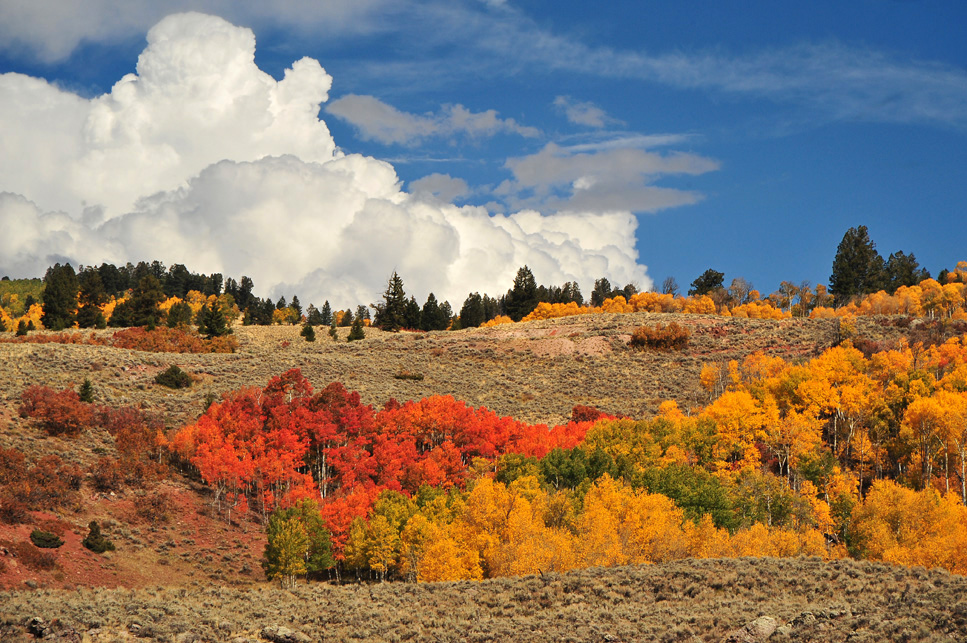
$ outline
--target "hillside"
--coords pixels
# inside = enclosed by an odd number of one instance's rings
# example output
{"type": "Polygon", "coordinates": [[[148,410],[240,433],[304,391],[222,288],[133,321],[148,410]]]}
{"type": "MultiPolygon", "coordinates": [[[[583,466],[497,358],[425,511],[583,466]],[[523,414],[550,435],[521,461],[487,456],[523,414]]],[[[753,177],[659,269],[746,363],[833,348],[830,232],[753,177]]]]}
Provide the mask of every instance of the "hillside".
{"type": "MultiPolygon", "coordinates": [[[[225,640],[240,636],[258,640],[265,626],[287,626],[316,640],[694,640],[715,640],[763,614],[791,627],[770,640],[875,640],[895,638],[902,632],[911,640],[957,640],[967,633],[967,607],[957,598],[967,580],[944,572],[846,560],[790,559],[687,560],[637,568],[583,570],[544,578],[496,579],[471,584],[299,585],[291,594],[266,583],[259,564],[265,540],[261,525],[250,517],[230,525],[212,515],[209,490],[198,481],[173,472],[170,479],[146,491],[95,492],[87,483],[63,510],[33,513],[33,524],[0,525],[0,587],[5,593],[0,615],[0,639],[25,638],[30,618],[39,617],[66,641],[88,632],[91,640],[118,640],[127,632],[160,640],[225,640]],[[65,542],[52,569],[17,558],[17,547],[38,527],[59,533],[65,542]],[[98,520],[119,549],[98,557],[80,546],[90,520],[98,520]]],[[[102,456],[117,454],[113,437],[102,427],[73,438],[51,437],[17,414],[20,392],[31,383],[74,388],[86,377],[93,382],[96,402],[110,406],[132,405],[163,413],[167,427],[176,428],[200,415],[207,396],[247,387],[262,387],[272,377],[297,366],[317,388],[338,380],[379,408],[391,397],[401,401],[443,394],[532,423],[562,424],[577,403],[637,418],[653,416],[661,400],[676,399],[684,410],[708,402],[698,377],[704,363],[740,360],[757,351],[793,361],[818,355],[839,340],[839,320],[759,320],[637,313],[591,315],[452,332],[389,334],[370,329],[362,342],[333,341],[322,331],[314,344],[303,341],[297,326],[235,327],[240,349],[234,354],[160,354],[89,345],[0,343],[5,375],[0,381],[0,447],[20,449],[32,461],[53,453],[86,469],[102,456]],[[692,333],[689,346],[681,352],[635,352],[626,345],[636,326],[674,320],[692,333]],[[153,377],[175,363],[198,380],[190,389],[172,390],[155,384],[153,377]],[[397,379],[402,372],[422,374],[423,380],[397,379]]],[[[905,338],[920,339],[932,330],[886,318],[856,318],[856,341],[886,348],[905,338]]]]}

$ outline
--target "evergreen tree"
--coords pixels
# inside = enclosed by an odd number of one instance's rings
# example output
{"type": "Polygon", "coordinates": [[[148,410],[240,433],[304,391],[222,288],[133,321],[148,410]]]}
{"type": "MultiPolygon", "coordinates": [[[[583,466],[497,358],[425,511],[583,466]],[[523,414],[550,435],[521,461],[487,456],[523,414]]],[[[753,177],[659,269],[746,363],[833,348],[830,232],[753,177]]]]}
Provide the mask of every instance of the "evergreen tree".
{"type": "MultiPolygon", "coordinates": [[[[450,322],[450,317],[449,310],[445,311],[438,303],[434,294],[430,293],[422,309],[420,321],[420,328],[425,331],[442,330],[446,330],[450,322]]],[[[450,306],[446,303],[448,310],[450,306]]]]}
{"type": "Polygon", "coordinates": [[[332,310],[329,302],[326,299],[320,312],[321,320],[320,325],[331,325],[333,320],[332,310]]]}
{"type": "Polygon", "coordinates": [[[77,315],[78,326],[82,328],[104,327],[105,322],[101,307],[107,300],[107,295],[99,272],[91,267],[78,274],[79,292],[79,307],[77,315]]]}
{"type": "Polygon", "coordinates": [[[698,296],[711,294],[713,292],[724,288],[724,273],[709,268],[692,282],[688,294],[690,296],[698,296]]]}
{"type": "Polygon", "coordinates": [[[599,307],[603,304],[605,300],[612,297],[612,288],[610,282],[607,278],[602,277],[602,278],[596,280],[591,295],[591,305],[595,307],[599,307]]]}
{"type": "Polygon", "coordinates": [[[238,289],[238,295],[236,298],[236,302],[242,310],[247,310],[255,298],[253,295],[254,284],[251,278],[246,276],[242,276],[238,289]]]}
{"type": "Polygon", "coordinates": [[[875,244],[869,237],[867,227],[862,225],[855,228],[850,228],[845,234],[837,249],[829,282],[829,292],[835,296],[837,303],[844,303],[854,296],[876,292],[883,287],[885,267],[883,259],[877,251],[875,244]]]}
{"type": "Polygon", "coordinates": [[[534,310],[539,302],[537,296],[537,285],[533,274],[526,264],[518,270],[514,280],[512,289],[505,294],[503,307],[506,314],[515,322],[520,320],[534,310]]]}
{"type": "Polygon", "coordinates": [[[81,402],[90,403],[94,402],[94,388],[89,378],[85,378],[78,391],[79,399],[81,402]]]}
{"type": "Polygon", "coordinates": [[[283,294],[279,299],[274,307],[278,310],[282,310],[288,307],[286,300],[286,299],[283,294]]]}
{"type": "Polygon", "coordinates": [[[223,336],[232,332],[228,325],[224,314],[216,300],[210,305],[203,306],[200,312],[201,317],[200,330],[208,339],[223,336]]]}
{"type": "Polygon", "coordinates": [[[461,328],[471,328],[480,326],[485,321],[483,301],[479,293],[474,292],[468,295],[463,304],[460,310],[459,317],[461,328]]]}
{"type": "Polygon", "coordinates": [[[133,291],[129,303],[131,310],[130,326],[145,326],[156,325],[161,318],[160,303],[166,299],[159,281],[152,273],[139,280],[137,287],[133,291]]]}
{"type": "Polygon", "coordinates": [[[403,327],[409,329],[419,329],[421,326],[421,308],[414,298],[412,296],[407,299],[406,304],[403,327]]]}
{"type": "Polygon", "coordinates": [[[89,550],[99,554],[109,551],[115,550],[115,545],[102,534],[98,523],[92,520],[89,524],[89,533],[82,541],[82,545],[89,550]]]}
{"type": "Polygon", "coordinates": [[[301,318],[303,311],[301,304],[297,296],[293,296],[292,300],[289,307],[295,310],[298,316],[301,318]]]}
{"type": "Polygon", "coordinates": [[[383,295],[384,303],[375,305],[376,311],[373,325],[385,331],[398,331],[406,325],[406,310],[407,302],[402,280],[395,270],[388,282],[386,290],[383,295]]]}
{"type": "Polygon", "coordinates": [[[78,301],[79,288],[77,278],[73,268],[69,263],[62,266],[58,263],[48,269],[44,278],[43,307],[43,314],[42,321],[45,327],[52,330],[62,330],[74,325],[78,301]]]}
{"type": "Polygon", "coordinates": [[[356,313],[356,318],[363,320],[370,320],[371,318],[369,310],[367,306],[361,304],[357,306],[356,313]]]}
{"type": "Polygon", "coordinates": [[[27,324],[22,318],[18,324],[17,329],[15,335],[18,337],[26,336],[28,333],[28,329],[27,324]]]}
{"type": "Polygon", "coordinates": [[[339,321],[339,327],[348,327],[352,325],[354,320],[352,312],[350,309],[346,309],[343,313],[339,321]]]}
{"type": "Polygon", "coordinates": [[[169,308],[167,316],[167,326],[172,328],[181,327],[186,327],[191,324],[192,318],[192,311],[190,305],[186,302],[182,301],[174,304],[169,308]]]}
{"type": "Polygon", "coordinates": [[[326,325],[322,318],[322,316],[318,309],[312,304],[310,304],[307,309],[306,314],[306,319],[307,323],[313,326],[319,326],[326,325]]]}
{"type": "Polygon", "coordinates": [[[930,278],[929,272],[920,266],[913,253],[908,255],[901,251],[899,251],[890,255],[886,262],[885,269],[885,288],[892,293],[902,286],[914,286],[925,280],[930,278]]]}
{"type": "Polygon", "coordinates": [[[365,332],[364,332],[362,320],[357,318],[353,321],[351,329],[347,339],[350,342],[363,339],[365,338],[365,332]]]}
{"type": "Polygon", "coordinates": [[[307,342],[314,342],[316,339],[315,332],[313,328],[312,324],[306,321],[301,331],[300,335],[305,338],[307,342]]]}
{"type": "Polygon", "coordinates": [[[334,340],[337,340],[338,333],[334,317],[331,322],[330,327],[328,332],[330,337],[334,340]]]}

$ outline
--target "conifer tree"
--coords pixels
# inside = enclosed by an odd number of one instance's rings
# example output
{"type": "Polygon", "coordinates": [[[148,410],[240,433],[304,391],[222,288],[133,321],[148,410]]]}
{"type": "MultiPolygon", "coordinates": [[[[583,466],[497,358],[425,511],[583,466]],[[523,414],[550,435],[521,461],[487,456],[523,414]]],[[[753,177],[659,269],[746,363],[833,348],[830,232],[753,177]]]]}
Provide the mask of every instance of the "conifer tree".
{"type": "Polygon", "coordinates": [[[363,328],[363,324],[361,319],[357,318],[353,322],[350,332],[347,339],[350,342],[363,339],[365,338],[365,333],[363,328]]]}
{"type": "Polygon", "coordinates": [[[200,327],[201,332],[209,339],[222,336],[232,332],[228,326],[223,312],[217,302],[213,302],[210,306],[206,304],[200,311],[201,320],[200,327]]]}
{"type": "Polygon", "coordinates": [[[44,278],[43,309],[42,321],[45,327],[52,330],[62,330],[74,325],[78,301],[78,293],[79,289],[76,275],[73,268],[69,263],[62,266],[58,263],[48,269],[44,278]]]}
{"type": "Polygon", "coordinates": [[[384,303],[375,305],[376,311],[373,325],[385,331],[396,332],[406,325],[406,315],[407,301],[402,280],[395,270],[388,282],[386,290],[383,295],[384,303]]]}
{"type": "Polygon", "coordinates": [[[875,292],[883,287],[885,266],[882,256],[877,252],[875,243],[869,237],[867,227],[862,225],[855,228],[850,228],[845,234],[839,245],[833,262],[828,291],[835,296],[837,303],[845,303],[853,296],[875,292]]]}
{"type": "Polygon", "coordinates": [[[300,335],[305,338],[307,342],[314,342],[316,339],[315,332],[313,328],[312,324],[306,321],[301,331],[300,335]]]}
{"type": "Polygon", "coordinates": [[[333,320],[333,316],[331,306],[327,299],[323,305],[322,309],[320,311],[321,320],[320,325],[331,325],[333,320]]]}

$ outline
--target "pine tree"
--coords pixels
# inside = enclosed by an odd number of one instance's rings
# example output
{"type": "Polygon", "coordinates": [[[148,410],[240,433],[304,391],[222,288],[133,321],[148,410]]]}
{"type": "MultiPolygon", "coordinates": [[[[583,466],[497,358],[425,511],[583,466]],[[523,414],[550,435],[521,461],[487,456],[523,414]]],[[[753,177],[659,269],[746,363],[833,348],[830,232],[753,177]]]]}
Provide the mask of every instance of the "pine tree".
{"type": "Polygon", "coordinates": [[[709,268],[692,282],[688,294],[690,296],[696,296],[707,295],[724,287],[724,273],[709,268]]]}
{"type": "Polygon", "coordinates": [[[306,322],[313,326],[317,326],[328,325],[322,320],[322,316],[318,309],[311,303],[306,310],[306,322]]]}
{"type": "Polygon", "coordinates": [[[373,325],[383,330],[394,332],[404,327],[406,323],[406,310],[407,302],[402,280],[395,270],[388,282],[386,290],[383,295],[384,303],[375,305],[376,311],[373,325]]]}
{"type": "Polygon", "coordinates": [[[315,332],[312,325],[307,321],[303,326],[302,330],[300,335],[305,338],[307,342],[314,342],[316,338],[315,332]]]}
{"type": "Polygon", "coordinates": [[[28,329],[27,324],[22,318],[18,324],[17,329],[15,335],[18,337],[26,336],[28,333],[28,329]]]}
{"type": "Polygon", "coordinates": [[[854,296],[877,292],[884,284],[884,261],[877,251],[875,243],[869,237],[867,227],[862,225],[855,228],[850,228],[845,234],[837,249],[829,282],[829,292],[834,295],[838,303],[844,303],[854,296]]]}
{"type": "Polygon", "coordinates": [[[78,391],[79,399],[81,402],[90,403],[94,402],[94,388],[89,378],[85,378],[78,391]]]}
{"type": "Polygon", "coordinates": [[[484,321],[484,312],[483,301],[479,293],[471,293],[465,300],[460,310],[459,317],[461,328],[471,328],[480,326],[484,321]]]}
{"type": "Polygon", "coordinates": [[[320,312],[321,320],[320,325],[331,325],[333,320],[332,310],[329,302],[326,299],[320,312]]]}
{"type": "Polygon", "coordinates": [[[139,280],[138,284],[133,291],[132,296],[128,303],[131,310],[130,324],[134,326],[141,326],[156,325],[161,318],[160,304],[166,298],[159,281],[154,275],[149,274],[139,280]]]}
{"type": "Polygon", "coordinates": [[[514,280],[512,289],[508,291],[504,298],[504,311],[514,322],[519,321],[535,309],[538,303],[537,292],[537,285],[533,274],[526,264],[518,270],[514,280]]]}
{"type": "Polygon", "coordinates": [[[232,332],[228,326],[223,312],[217,302],[213,302],[210,306],[206,304],[200,311],[201,320],[200,327],[201,332],[209,339],[222,336],[232,332]]]}
{"type": "Polygon", "coordinates": [[[301,304],[297,296],[293,296],[291,303],[289,307],[295,310],[298,316],[301,318],[303,311],[301,304]]]}
{"type": "Polygon", "coordinates": [[[69,263],[62,266],[58,263],[48,269],[44,278],[43,307],[43,314],[42,321],[45,327],[52,330],[62,330],[74,325],[78,301],[78,295],[79,289],[76,275],[73,268],[69,263]]]}
{"type": "Polygon", "coordinates": [[[82,271],[78,277],[79,289],[79,307],[77,315],[77,322],[79,327],[84,328],[99,327],[104,320],[100,307],[107,301],[107,294],[104,288],[102,280],[98,271],[90,268],[82,271]]]}
{"type": "Polygon", "coordinates": [[[449,326],[449,315],[438,303],[434,294],[430,293],[423,307],[421,315],[421,323],[420,328],[425,331],[444,330],[449,326]]]}
{"type": "Polygon", "coordinates": [[[363,339],[365,338],[365,332],[364,332],[362,320],[357,318],[353,323],[349,334],[347,340],[350,342],[363,339]]]}

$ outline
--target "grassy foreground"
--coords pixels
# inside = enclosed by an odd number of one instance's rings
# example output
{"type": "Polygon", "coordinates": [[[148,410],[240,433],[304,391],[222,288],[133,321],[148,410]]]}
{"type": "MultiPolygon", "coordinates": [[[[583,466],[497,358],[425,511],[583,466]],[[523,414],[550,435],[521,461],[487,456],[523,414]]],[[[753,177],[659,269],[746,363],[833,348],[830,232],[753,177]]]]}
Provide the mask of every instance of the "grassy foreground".
{"type": "Polygon", "coordinates": [[[967,635],[967,578],[944,572],[850,560],[745,558],[726,560],[688,560],[660,565],[586,570],[565,574],[496,579],[477,583],[300,585],[290,592],[271,587],[233,589],[195,583],[185,588],[48,590],[5,593],[0,611],[0,640],[33,640],[28,629],[69,640],[113,641],[136,637],[163,641],[249,641],[272,640],[311,641],[720,641],[760,616],[774,618],[777,628],[768,641],[963,641],[967,635]]]}

